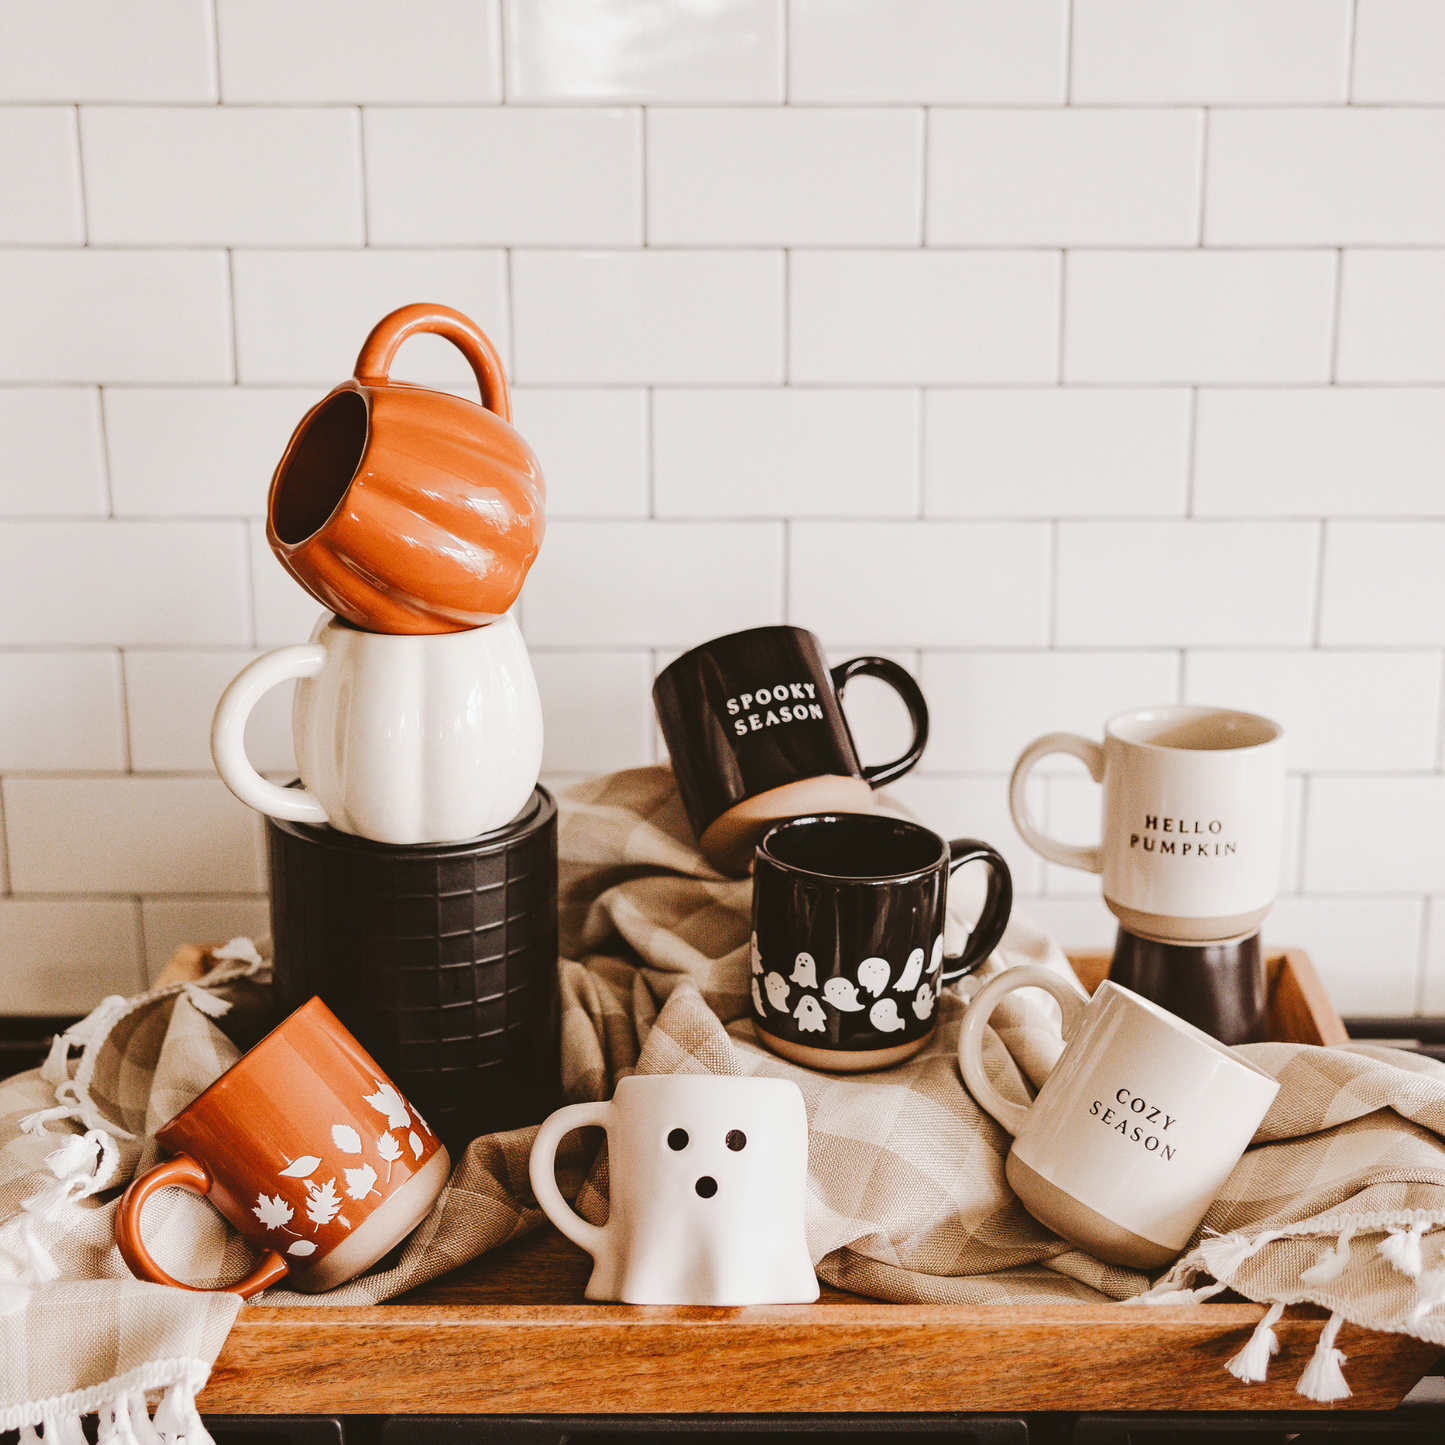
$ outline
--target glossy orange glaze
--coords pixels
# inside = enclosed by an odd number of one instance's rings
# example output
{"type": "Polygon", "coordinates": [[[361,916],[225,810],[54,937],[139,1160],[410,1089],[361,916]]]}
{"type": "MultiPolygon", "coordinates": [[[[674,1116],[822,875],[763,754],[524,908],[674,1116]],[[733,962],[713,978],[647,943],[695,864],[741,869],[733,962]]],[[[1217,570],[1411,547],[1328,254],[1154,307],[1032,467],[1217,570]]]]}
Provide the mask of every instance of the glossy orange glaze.
{"type": "Polygon", "coordinates": [[[323,605],[364,630],[394,633],[443,633],[483,625],[507,610],[516,598],[545,532],[545,484],[535,454],[510,424],[510,398],[502,363],[485,334],[468,318],[446,306],[422,303],[398,309],[378,324],[360,351],[354,379],[342,383],[302,418],[272,479],[266,536],[282,565],[323,605]],[[482,404],[388,378],[390,365],[401,342],[420,331],[440,333],[462,350],[479,382],[482,404]]]}
{"type": "Polygon", "coordinates": [[[146,1251],[140,1228],[143,1203],[157,1189],[173,1184],[204,1194],[250,1243],[267,1253],[251,1276],[231,1288],[247,1297],[289,1272],[312,1269],[438,1153],[441,1142],[319,997],[314,997],[269,1034],[156,1134],[158,1144],[179,1157],[164,1162],[130,1184],[117,1210],[117,1243],[130,1270],[140,1278],[191,1289],[165,1272],[146,1251]]]}

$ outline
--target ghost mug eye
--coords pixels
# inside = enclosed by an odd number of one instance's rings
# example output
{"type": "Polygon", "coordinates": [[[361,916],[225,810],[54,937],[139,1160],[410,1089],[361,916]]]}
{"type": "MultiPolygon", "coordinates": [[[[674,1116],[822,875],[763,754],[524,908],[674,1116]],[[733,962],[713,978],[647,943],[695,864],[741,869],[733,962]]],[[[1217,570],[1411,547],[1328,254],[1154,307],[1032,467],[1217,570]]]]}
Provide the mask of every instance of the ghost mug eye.
{"type": "Polygon", "coordinates": [[[778,1054],[811,1067],[842,1073],[889,1067],[923,1050],[936,1027],[941,987],[981,966],[1001,939],[1010,915],[1013,889],[1007,864],[991,845],[967,838],[949,842],[919,824],[881,814],[838,813],[798,817],[776,825],[761,839],[755,855],[750,990],[754,1023],[762,1041],[778,1054]],[[988,876],[983,904],[961,956],[945,956],[943,939],[949,878],[958,868],[982,862],[988,876]]]}

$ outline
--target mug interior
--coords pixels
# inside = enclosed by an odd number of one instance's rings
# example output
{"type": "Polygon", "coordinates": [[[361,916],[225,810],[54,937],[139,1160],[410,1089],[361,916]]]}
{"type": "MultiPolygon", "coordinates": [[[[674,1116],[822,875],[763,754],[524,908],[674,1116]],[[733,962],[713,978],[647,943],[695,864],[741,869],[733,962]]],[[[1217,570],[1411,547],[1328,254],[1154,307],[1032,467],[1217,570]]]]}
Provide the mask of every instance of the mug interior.
{"type": "Polygon", "coordinates": [[[1137,745],[1192,751],[1219,751],[1256,747],[1274,741],[1282,735],[1282,728],[1271,720],[1241,711],[1200,707],[1160,707],[1122,714],[1110,720],[1106,731],[1120,740],[1137,745]]]}
{"type": "Polygon", "coordinates": [[[938,835],[916,824],[878,814],[845,813],[793,818],[774,827],[757,846],[769,861],[816,876],[845,881],[890,882],[937,867],[947,856],[947,846],[938,835]]]}
{"type": "Polygon", "coordinates": [[[295,437],[282,464],[272,507],[272,525],[282,543],[293,546],[304,542],[326,523],[348,490],[365,453],[369,429],[368,406],[358,391],[342,389],[320,403],[295,437]]]}
{"type": "Polygon", "coordinates": [[[1127,1002],[1144,1010],[1179,1033],[1204,1045],[1248,1071],[1272,1082],[1277,1082],[1274,1076],[1241,1056],[1234,1049],[1152,1001],[1106,978],[1098,987],[1095,996],[1107,989],[1122,996],[1127,1002]]]}

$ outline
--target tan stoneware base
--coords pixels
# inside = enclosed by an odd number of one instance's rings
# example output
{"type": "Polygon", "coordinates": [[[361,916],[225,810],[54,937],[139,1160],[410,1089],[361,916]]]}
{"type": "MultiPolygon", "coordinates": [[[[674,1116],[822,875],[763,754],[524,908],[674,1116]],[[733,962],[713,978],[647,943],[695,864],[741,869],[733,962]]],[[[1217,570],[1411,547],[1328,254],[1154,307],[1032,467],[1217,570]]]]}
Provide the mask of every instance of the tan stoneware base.
{"type": "Polygon", "coordinates": [[[1105,903],[1129,932],[1137,936],[1159,942],[1193,944],[1234,942],[1256,932],[1273,903],[1245,914],[1209,919],[1191,919],[1141,912],[1118,903],[1106,896],[1105,903]]]}
{"type": "Polygon", "coordinates": [[[777,1037],[757,1026],[757,1035],[767,1047],[780,1056],[807,1067],[834,1073],[858,1073],[891,1067],[912,1057],[922,1050],[932,1036],[932,1032],[917,1040],[885,1048],[860,1051],[837,1050],[805,1045],[777,1037]]]}
{"type": "Polygon", "coordinates": [[[828,812],[867,813],[874,811],[874,792],[863,778],[838,775],[825,775],[797,781],[745,799],[715,820],[704,832],[699,844],[706,858],[722,872],[738,875],[748,872],[756,845],[773,824],[785,818],[828,812]]]}
{"type": "Polygon", "coordinates": [[[1048,1228],[1103,1262],[1151,1271],[1172,1261],[1181,1253],[1127,1230],[1079,1202],[1024,1163],[1010,1150],[1006,1160],[1005,1171],[1008,1182],[1030,1213],[1048,1228]]]}
{"type": "Polygon", "coordinates": [[[443,1145],[421,1169],[380,1206],[353,1232],[308,1270],[291,1274],[284,1282],[302,1292],[317,1293],[331,1289],[356,1277],[373,1265],[413,1231],[427,1215],[450,1176],[450,1158],[443,1145]]]}

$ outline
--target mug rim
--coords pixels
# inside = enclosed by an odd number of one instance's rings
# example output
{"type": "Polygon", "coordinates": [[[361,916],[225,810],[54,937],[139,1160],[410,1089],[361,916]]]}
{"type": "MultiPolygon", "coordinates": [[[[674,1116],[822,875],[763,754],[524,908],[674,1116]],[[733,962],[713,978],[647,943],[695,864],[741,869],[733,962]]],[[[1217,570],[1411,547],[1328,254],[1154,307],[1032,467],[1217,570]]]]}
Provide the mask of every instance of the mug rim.
{"type": "Polygon", "coordinates": [[[1104,737],[1125,746],[1165,754],[1169,754],[1244,753],[1280,744],[1284,734],[1284,727],[1272,719],[1243,709],[1196,704],[1160,704],[1127,709],[1112,715],[1104,725],[1104,737]],[[1258,741],[1222,748],[1180,748],[1125,736],[1117,729],[1127,722],[1152,718],[1182,721],[1203,718],[1211,716],[1249,720],[1270,729],[1271,735],[1258,741]]]}
{"type": "Polygon", "coordinates": [[[1137,1006],[1152,1017],[1189,1039],[1206,1046],[1214,1053],[1222,1056],[1228,1061],[1279,1088],[1279,1082],[1277,1078],[1237,1053],[1235,1049],[1149,999],[1107,978],[1100,982],[1090,1000],[1090,1004],[1107,989],[1127,1004],[1137,1006]]]}
{"type": "Polygon", "coordinates": [[[218,1096],[225,1091],[221,1088],[246,1064],[295,1020],[308,1011],[325,1013],[338,1028],[345,1029],[318,993],[313,996],[281,1020],[188,1104],[157,1129],[155,1137],[166,1148],[172,1147],[161,1137],[207,1101],[213,1093],[218,1096]]]}
{"type": "Polygon", "coordinates": [[[821,639],[809,630],[793,624],[764,624],[711,638],[690,648],[682,653],[657,674],[658,681],[679,666],[717,646],[761,633],[784,632],[803,635],[812,639],[822,653],[821,639]]]}
{"type": "Polygon", "coordinates": [[[830,813],[800,815],[780,820],[773,824],[758,842],[755,851],[757,862],[765,862],[780,871],[800,877],[840,886],[859,885],[877,887],[888,886],[920,880],[948,863],[950,856],[948,843],[941,835],[914,820],[894,817],[885,813],[830,813]],[[939,844],[939,856],[932,862],[921,867],[892,873],[866,874],[832,874],[794,864],[777,857],[766,849],[774,836],[795,825],[835,822],[846,819],[878,819],[892,826],[905,828],[933,838],[939,844]]]}

